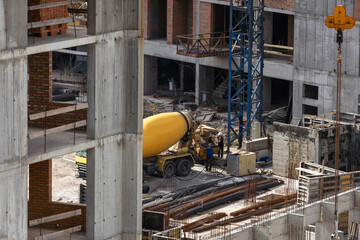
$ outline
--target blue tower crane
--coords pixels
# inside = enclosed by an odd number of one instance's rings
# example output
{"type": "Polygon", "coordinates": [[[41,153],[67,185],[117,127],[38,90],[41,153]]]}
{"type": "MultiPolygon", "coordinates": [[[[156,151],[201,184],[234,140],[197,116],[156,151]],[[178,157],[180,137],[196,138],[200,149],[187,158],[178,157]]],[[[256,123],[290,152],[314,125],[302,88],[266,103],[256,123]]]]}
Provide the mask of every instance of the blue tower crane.
{"type": "Polygon", "coordinates": [[[242,140],[242,136],[246,131],[246,139],[250,140],[251,126],[254,120],[259,121],[262,130],[262,96],[263,86],[262,82],[263,76],[263,57],[264,53],[263,49],[264,43],[263,37],[264,29],[264,0],[230,0],[230,23],[229,56],[228,118],[228,149],[237,138],[240,145],[242,140]]]}

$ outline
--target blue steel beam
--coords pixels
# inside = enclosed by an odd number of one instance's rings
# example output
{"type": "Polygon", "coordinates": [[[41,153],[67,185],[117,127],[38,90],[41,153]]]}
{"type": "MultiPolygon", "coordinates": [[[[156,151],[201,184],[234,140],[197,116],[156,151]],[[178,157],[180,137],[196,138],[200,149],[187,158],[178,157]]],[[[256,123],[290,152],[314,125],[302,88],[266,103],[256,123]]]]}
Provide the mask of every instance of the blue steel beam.
{"type": "Polygon", "coordinates": [[[264,42],[263,38],[264,26],[264,0],[230,0],[230,9],[229,70],[228,103],[228,147],[236,140],[242,140],[242,135],[246,132],[246,139],[250,139],[251,124],[256,119],[262,125],[262,109],[263,101],[262,97],[263,87],[262,81],[263,77],[263,48],[264,42]],[[246,118],[243,117],[246,112],[246,118]],[[234,115],[232,118],[232,112],[234,115]]]}

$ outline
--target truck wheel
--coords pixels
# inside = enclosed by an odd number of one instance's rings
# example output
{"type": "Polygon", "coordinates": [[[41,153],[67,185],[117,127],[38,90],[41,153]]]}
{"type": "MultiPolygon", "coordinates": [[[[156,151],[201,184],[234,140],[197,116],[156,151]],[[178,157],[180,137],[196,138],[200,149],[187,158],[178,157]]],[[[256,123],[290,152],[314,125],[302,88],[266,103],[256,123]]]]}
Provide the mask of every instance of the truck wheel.
{"type": "Polygon", "coordinates": [[[174,162],[170,161],[166,161],[164,165],[163,170],[161,173],[161,176],[164,177],[168,178],[174,176],[176,171],[176,167],[174,162]]]}
{"type": "Polygon", "coordinates": [[[187,159],[183,159],[179,160],[179,161],[177,165],[177,175],[183,177],[188,176],[191,170],[191,164],[189,160],[187,159]]]}

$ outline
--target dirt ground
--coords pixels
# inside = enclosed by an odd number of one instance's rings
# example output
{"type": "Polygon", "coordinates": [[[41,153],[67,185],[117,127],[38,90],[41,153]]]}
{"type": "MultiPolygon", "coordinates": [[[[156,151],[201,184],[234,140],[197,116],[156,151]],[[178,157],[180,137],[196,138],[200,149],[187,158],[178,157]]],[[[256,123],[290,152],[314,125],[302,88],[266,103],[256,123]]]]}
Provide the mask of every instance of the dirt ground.
{"type": "Polygon", "coordinates": [[[73,203],[79,203],[79,188],[80,184],[85,184],[87,181],[77,177],[77,171],[74,164],[76,156],[73,152],[72,154],[68,154],[61,157],[53,158],[52,174],[53,178],[52,189],[52,200],[55,201],[73,203]]]}

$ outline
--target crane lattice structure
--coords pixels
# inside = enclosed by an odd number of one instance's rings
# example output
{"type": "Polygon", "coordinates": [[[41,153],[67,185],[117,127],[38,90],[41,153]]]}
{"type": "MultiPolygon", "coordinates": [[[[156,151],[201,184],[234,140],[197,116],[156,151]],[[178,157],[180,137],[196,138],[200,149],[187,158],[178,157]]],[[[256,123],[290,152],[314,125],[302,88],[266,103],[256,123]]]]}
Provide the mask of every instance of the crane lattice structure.
{"type": "Polygon", "coordinates": [[[264,26],[264,0],[230,0],[230,30],[229,77],[228,100],[228,147],[238,138],[240,145],[242,140],[242,134],[246,132],[246,139],[250,139],[250,135],[252,122],[256,119],[261,125],[262,121],[262,94],[263,88],[262,84],[263,74],[263,50],[264,42],[263,38],[264,26]]]}

